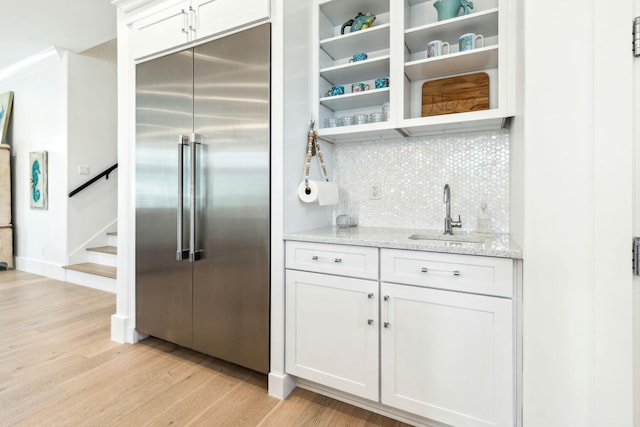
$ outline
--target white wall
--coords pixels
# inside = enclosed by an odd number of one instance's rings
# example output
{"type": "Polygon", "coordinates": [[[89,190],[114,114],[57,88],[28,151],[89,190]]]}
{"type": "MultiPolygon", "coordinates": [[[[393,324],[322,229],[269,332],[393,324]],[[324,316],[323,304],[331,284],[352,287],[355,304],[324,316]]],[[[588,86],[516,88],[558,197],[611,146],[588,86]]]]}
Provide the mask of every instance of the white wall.
{"type": "Polygon", "coordinates": [[[0,81],[0,92],[14,91],[14,99],[8,141],[12,147],[13,173],[13,214],[16,268],[63,279],[63,273],[58,267],[66,262],[67,237],[66,231],[67,205],[66,201],[67,181],[67,78],[67,57],[65,52],[52,49],[43,54],[41,58],[0,81]],[[48,194],[49,210],[34,210],[29,207],[30,174],[29,167],[29,152],[48,150],[48,194]]]}
{"type": "MultiPolygon", "coordinates": [[[[316,204],[303,204],[297,196],[297,189],[303,177],[307,144],[307,135],[311,116],[312,64],[309,57],[311,49],[312,37],[309,25],[312,19],[313,2],[294,0],[285,0],[284,5],[284,99],[284,168],[283,172],[284,204],[284,232],[287,233],[330,225],[333,219],[333,210],[331,206],[320,207],[316,204]]],[[[319,141],[331,177],[332,169],[333,146],[329,142],[319,141]]],[[[311,179],[321,179],[322,175],[319,169],[317,158],[312,159],[311,179]]]]}
{"type": "MultiPolygon", "coordinates": [[[[68,143],[68,190],[71,191],[117,162],[117,86],[116,45],[115,40],[93,48],[80,54],[69,54],[68,97],[69,112],[68,143]],[[82,165],[90,167],[90,175],[79,175],[77,168],[82,165]]],[[[118,170],[116,169],[107,180],[103,178],[68,200],[68,245],[70,253],[79,248],[99,230],[104,229],[117,218],[117,192],[118,170]]]]}
{"type": "Polygon", "coordinates": [[[525,3],[525,41],[524,168],[524,426],[631,426],[631,300],[630,275],[631,209],[629,90],[627,81],[631,19],[627,0],[612,5],[591,0],[579,3],[540,0],[525,3]]]}
{"type": "Polygon", "coordinates": [[[52,48],[7,70],[0,70],[0,92],[14,91],[14,99],[8,141],[12,147],[13,174],[13,215],[16,264],[17,269],[64,280],[65,274],[61,267],[67,264],[70,251],[116,217],[117,180],[99,185],[91,195],[69,201],[68,192],[86,177],[78,177],[76,172],[77,164],[88,164],[94,173],[107,164],[112,164],[116,159],[116,99],[115,49],[114,45],[106,45],[79,55],[52,48]],[[29,205],[30,172],[29,167],[29,151],[48,151],[48,210],[33,210],[29,205]],[[103,200],[99,192],[108,196],[103,200]]]}

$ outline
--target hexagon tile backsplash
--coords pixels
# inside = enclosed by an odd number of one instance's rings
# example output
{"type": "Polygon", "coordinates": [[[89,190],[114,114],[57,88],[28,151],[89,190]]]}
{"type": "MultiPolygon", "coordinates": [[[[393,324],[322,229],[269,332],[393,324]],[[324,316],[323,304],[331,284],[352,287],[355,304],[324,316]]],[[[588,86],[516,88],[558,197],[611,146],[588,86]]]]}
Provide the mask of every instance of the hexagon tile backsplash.
{"type": "Polygon", "coordinates": [[[360,226],[368,226],[437,229],[443,228],[445,209],[443,201],[443,186],[448,183],[451,189],[451,216],[455,219],[461,214],[463,231],[476,231],[476,221],[481,205],[486,202],[493,232],[509,233],[509,201],[510,167],[509,154],[510,138],[507,130],[468,133],[338,144],[334,148],[334,179],[340,187],[340,203],[334,210],[335,215],[343,212],[349,203],[358,214],[360,226]],[[379,186],[379,199],[371,198],[371,188],[374,184],[379,186]]]}

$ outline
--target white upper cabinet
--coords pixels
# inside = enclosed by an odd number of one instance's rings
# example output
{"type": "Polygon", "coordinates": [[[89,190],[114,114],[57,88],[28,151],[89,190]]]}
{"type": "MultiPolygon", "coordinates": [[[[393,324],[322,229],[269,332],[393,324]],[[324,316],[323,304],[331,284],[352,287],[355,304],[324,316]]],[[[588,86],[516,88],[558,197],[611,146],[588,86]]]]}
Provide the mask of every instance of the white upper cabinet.
{"type": "Polygon", "coordinates": [[[194,10],[195,24],[195,33],[197,39],[233,29],[269,18],[270,12],[268,0],[192,0],[192,6],[194,10]]]}
{"type": "Polygon", "coordinates": [[[513,115],[514,66],[508,66],[515,61],[515,6],[513,0],[475,0],[469,14],[440,21],[433,0],[370,0],[316,0],[317,5],[314,20],[317,51],[313,56],[317,97],[314,103],[320,137],[334,142],[461,131],[485,130],[503,127],[507,118],[513,115]],[[351,33],[348,26],[341,35],[342,24],[367,11],[377,16],[370,28],[351,33]],[[338,120],[343,117],[380,112],[387,102],[390,111],[381,122],[358,124],[338,120]],[[472,73],[486,73],[487,83],[480,85],[473,84],[471,90],[478,90],[485,102],[479,103],[475,95],[469,95],[469,88],[459,80],[472,73]],[[483,42],[471,50],[459,52],[459,37],[468,33],[482,35],[483,42]],[[446,54],[428,58],[426,45],[433,40],[448,42],[450,47],[446,54]],[[376,87],[375,79],[389,77],[389,87],[376,87]],[[450,77],[461,78],[449,87],[437,80],[450,77]],[[367,83],[366,91],[353,92],[352,83],[367,83]],[[369,58],[350,63],[353,54],[365,52],[369,58]],[[344,94],[330,94],[332,86],[344,86],[344,94]],[[335,126],[330,119],[338,119],[335,126]]]}
{"type": "Polygon", "coordinates": [[[183,0],[175,1],[158,2],[160,10],[155,9],[149,15],[135,21],[132,26],[133,34],[133,59],[138,59],[194,42],[218,34],[253,23],[268,19],[270,15],[270,0],[183,0]]]}
{"type": "Polygon", "coordinates": [[[133,45],[133,55],[136,59],[162,51],[186,43],[190,40],[189,19],[189,1],[181,1],[179,2],[168,3],[166,8],[135,22],[132,27],[133,45]]]}

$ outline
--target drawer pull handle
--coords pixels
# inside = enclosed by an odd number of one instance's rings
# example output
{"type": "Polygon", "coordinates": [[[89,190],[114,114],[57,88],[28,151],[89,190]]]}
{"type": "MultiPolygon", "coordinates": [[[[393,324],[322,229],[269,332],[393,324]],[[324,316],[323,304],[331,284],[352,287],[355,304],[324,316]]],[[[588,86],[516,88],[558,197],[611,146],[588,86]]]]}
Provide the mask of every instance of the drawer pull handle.
{"type": "Polygon", "coordinates": [[[436,272],[451,274],[456,277],[462,276],[461,275],[461,271],[459,270],[444,270],[434,269],[430,269],[426,267],[422,267],[421,270],[422,273],[428,273],[429,271],[436,272]]]}
{"type": "MultiPolygon", "coordinates": [[[[324,258],[327,260],[336,263],[341,263],[343,259],[339,258],[324,258]]],[[[316,255],[312,256],[312,258],[313,261],[318,261],[322,259],[316,255]]]]}

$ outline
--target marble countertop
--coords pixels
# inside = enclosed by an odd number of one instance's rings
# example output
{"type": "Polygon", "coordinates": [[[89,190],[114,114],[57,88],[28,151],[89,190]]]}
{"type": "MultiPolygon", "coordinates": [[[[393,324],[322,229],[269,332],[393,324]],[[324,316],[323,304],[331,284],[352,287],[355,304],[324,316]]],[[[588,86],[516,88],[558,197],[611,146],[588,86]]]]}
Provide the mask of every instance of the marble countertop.
{"type": "Polygon", "coordinates": [[[496,234],[486,235],[460,232],[450,236],[444,236],[441,231],[413,229],[374,227],[361,227],[339,228],[334,226],[293,233],[288,233],[283,236],[285,240],[348,245],[425,251],[518,259],[522,259],[522,251],[513,241],[509,234],[496,234]]]}

